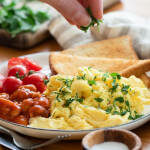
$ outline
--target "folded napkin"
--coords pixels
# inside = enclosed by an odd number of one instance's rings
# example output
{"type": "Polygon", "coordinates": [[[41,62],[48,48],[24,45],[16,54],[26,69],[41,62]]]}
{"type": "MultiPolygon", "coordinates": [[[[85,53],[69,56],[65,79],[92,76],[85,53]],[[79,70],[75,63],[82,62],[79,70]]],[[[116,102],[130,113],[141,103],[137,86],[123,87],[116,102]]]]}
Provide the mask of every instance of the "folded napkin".
{"type": "MultiPolygon", "coordinates": [[[[107,39],[108,38],[116,37],[124,35],[130,35],[133,40],[133,46],[140,58],[144,59],[146,58],[150,58],[150,41],[149,43],[150,35],[150,21],[145,18],[139,17],[133,14],[126,12],[116,11],[118,12],[107,13],[109,14],[104,15],[104,22],[100,27],[100,31],[97,30],[97,27],[92,28],[91,30],[86,33],[80,30],[75,26],[70,25],[59,13],[55,14],[50,24],[49,29],[50,33],[55,37],[57,41],[64,49],[76,46],[94,41],[107,39]]],[[[104,0],[104,6],[107,7],[109,6],[108,3],[110,1],[114,3],[117,0],[113,1],[109,0],[104,0]]]]}

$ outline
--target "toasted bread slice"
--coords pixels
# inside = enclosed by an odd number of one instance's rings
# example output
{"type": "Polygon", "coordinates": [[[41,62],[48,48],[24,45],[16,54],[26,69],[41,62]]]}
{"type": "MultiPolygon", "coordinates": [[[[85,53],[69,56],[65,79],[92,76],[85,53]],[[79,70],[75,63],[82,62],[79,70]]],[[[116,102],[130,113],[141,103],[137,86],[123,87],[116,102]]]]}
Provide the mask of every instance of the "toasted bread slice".
{"type": "Polygon", "coordinates": [[[120,72],[122,76],[127,77],[131,77],[129,76],[134,75],[138,77],[142,75],[144,73],[150,70],[150,59],[145,59],[147,60],[139,60],[139,62],[135,64],[131,65],[128,67],[122,70],[120,71],[122,72],[120,72]]]}
{"type": "Polygon", "coordinates": [[[130,37],[128,36],[121,36],[123,37],[114,38],[101,41],[91,43],[87,44],[74,48],[69,49],[62,52],[64,54],[76,55],[80,56],[95,57],[115,58],[132,59],[138,59],[138,58],[132,46],[132,42],[130,37]]]}
{"type": "MultiPolygon", "coordinates": [[[[125,73],[123,74],[122,70],[127,69],[128,67],[136,64],[137,66],[141,66],[145,65],[148,67],[144,67],[144,71],[143,72],[141,68],[140,71],[142,73],[143,73],[149,70],[150,70],[150,60],[140,60],[118,59],[103,58],[91,57],[85,57],[68,55],[57,53],[52,53],[50,56],[50,64],[51,70],[53,73],[54,74],[73,75],[76,73],[79,67],[85,67],[85,66],[89,67],[89,66],[94,68],[99,69],[103,71],[116,72],[120,72],[124,75],[125,73]]],[[[128,70],[132,72],[132,74],[136,75],[133,70],[135,69],[136,70],[138,68],[130,68],[130,70],[128,70]]],[[[139,72],[137,73],[139,74],[139,72]]]]}
{"type": "MultiPolygon", "coordinates": [[[[65,54],[76,55],[80,56],[95,57],[115,58],[132,59],[139,59],[133,48],[131,38],[128,36],[121,36],[123,37],[119,37],[111,39],[95,42],[84,45],[74,48],[66,50],[61,53],[65,54]]],[[[150,87],[150,78],[145,74],[141,74],[141,76],[139,76],[147,86],[148,87],[150,87]]]]}

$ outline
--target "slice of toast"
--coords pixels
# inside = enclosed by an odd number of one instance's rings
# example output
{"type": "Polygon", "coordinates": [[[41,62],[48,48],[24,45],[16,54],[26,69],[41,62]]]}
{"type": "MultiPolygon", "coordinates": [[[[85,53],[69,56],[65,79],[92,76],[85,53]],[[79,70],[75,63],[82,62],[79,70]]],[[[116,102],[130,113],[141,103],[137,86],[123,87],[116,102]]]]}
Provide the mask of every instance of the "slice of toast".
{"type": "MultiPolygon", "coordinates": [[[[106,40],[95,42],[84,45],[74,48],[66,50],[61,53],[65,54],[76,55],[82,56],[93,57],[99,57],[112,58],[116,58],[133,59],[139,59],[133,48],[132,43],[132,41],[130,37],[128,36],[121,36],[123,37],[119,37],[106,40]]],[[[139,76],[147,86],[148,87],[150,87],[150,78],[145,74],[141,74],[141,76],[139,76]]]]}
{"type": "MultiPolygon", "coordinates": [[[[105,58],[89,57],[75,56],[63,54],[57,53],[52,53],[50,56],[50,64],[51,70],[53,74],[74,75],[76,73],[77,73],[79,67],[89,67],[89,66],[103,71],[123,73],[124,73],[126,77],[127,73],[128,72],[122,72],[122,70],[127,69],[128,69],[129,66],[135,66],[135,63],[140,71],[138,74],[140,73],[142,74],[149,70],[150,70],[150,59],[144,60],[139,60],[131,59],[133,60],[127,59],[115,59],[105,58]],[[142,71],[141,65],[143,68],[143,64],[144,66],[146,65],[147,67],[144,67],[144,68],[142,71]]],[[[134,67],[132,68],[130,68],[130,72],[135,75],[136,71],[134,74],[134,69],[138,69],[134,67]]]]}
{"type": "Polygon", "coordinates": [[[132,59],[138,59],[138,58],[132,46],[132,42],[130,37],[128,36],[121,36],[123,37],[119,37],[111,39],[95,42],[87,44],[74,48],[69,49],[62,52],[64,54],[76,55],[80,56],[95,57],[115,58],[132,59]]]}
{"type": "MultiPolygon", "coordinates": [[[[62,52],[60,53],[64,54],[75,55],[82,56],[93,57],[97,57],[102,58],[100,57],[111,58],[117,58],[132,59],[137,60],[139,59],[134,50],[132,44],[131,38],[128,36],[121,36],[123,37],[119,37],[111,39],[95,42],[84,45],[74,48],[69,49],[62,52]]],[[[142,74],[139,76],[147,86],[148,87],[150,87],[150,79],[146,74],[142,74]]],[[[56,74],[55,69],[56,71],[55,66],[51,65],[54,63],[52,62],[50,62],[52,70],[52,72],[53,70],[56,74]]],[[[62,63],[64,60],[66,59],[62,59],[62,63]]],[[[58,69],[57,72],[58,73],[60,73],[58,69]]],[[[73,67],[69,68],[72,69],[73,69],[73,67]]],[[[76,61],[75,58],[74,61],[76,61]]]]}

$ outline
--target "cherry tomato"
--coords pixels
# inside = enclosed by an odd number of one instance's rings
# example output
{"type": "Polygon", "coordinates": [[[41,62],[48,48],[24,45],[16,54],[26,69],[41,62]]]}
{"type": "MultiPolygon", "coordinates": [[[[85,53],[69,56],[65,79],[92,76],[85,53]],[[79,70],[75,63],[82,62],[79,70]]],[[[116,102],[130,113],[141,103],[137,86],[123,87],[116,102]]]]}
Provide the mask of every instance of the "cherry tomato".
{"type": "Polygon", "coordinates": [[[20,114],[21,110],[20,106],[17,104],[9,100],[8,100],[1,98],[0,99],[0,107],[1,105],[0,110],[0,114],[4,116],[8,116],[6,117],[12,119],[16,117],[20,114]]]}
{"type": "Polygon", "coordinates": [[[34,102],[32,98],[30,98],[23,100],[23,101],[21,105],[21,107],[23,112],[28,112],[28,111],[34,104],[34,102]]]}
{"type": "Polygon", "coordinates": [[[18,124],[24,125],[27,126],[28,125],[28,121],[29,121],[27,117],[23,115],[19,115],[19,116],[13,119],[12,121],[18,124]]]}
{"type": "Polygon", "coordinates": [[[41,97],[39,98],[35,98],[34,100],[34,104],[37,105],[43,106],[45,108],[49,108],[50,107],[50,103],[48,99],[45,97],[41,97]]]}
{"type": "Polygon", "coordinates": [[[0,74],[0,92],[3,92],[3,83],[5,79],[5,77],[4,76],[0,74]]]}
{"type": "Polygon", "coordinates": [[[23,64],[25,65],[28,70],[39,71],[43,68],[42,67],[36,64],[34,61],[30,60],[26,57],[26,58],[23,59],[23,64]]]}
{"type": "Polygon", "coordinates": [[[42,67],[38,65],[33,61],[32,61],[27,58],[24,58],[14,57],[10,59],[8,63],[8,68],[9,70],[12,66],[21,65],[25,66],[30,72],[30,70],[37,71],[38,71],[42,69],[42,67]]]}
{"type": "Polygon", "coordinates": [[[29,109],[29,113],[30,117],[34,117],[38,116],[47,117],[49,116],[49,111],[47,110],[43,107],[39,105],[35,105],[29,109]]]}
{"type": "Polygon", "coordinates": [[[22,58],[16,57],[11,58],[8,62],[8,69],[12,68],[13,66],[20,65],[24,65],[22,61],[22,58]]]}
{"type": "Polygon", "coordinates": [[[41,92],[41,93],[45,91],[46,87],[45,83],[44,85],[44,80],[46,77],[44,74],[40,73],[36,73],[32,74],[28,76],[23,79],[23,83],[26,85],[27,84],[32,84],[36,86],[37,90],[41,92]]]}
{"type": "Polygon", "coordinates": [[[18,78],[20,78],[24,76],[28,73],[28,71],[25,66],[21,65],[17,65],[12,67],[8,70],[8,76],[14,76],[18,78]]]}
{"type": "Polygon", "coordinates": [[[4,81],[3,86],[3,91],[10,94],[14,92],[16,90],[21,86],[23,82],[19,79],[16,78],[12,76],[9,76],[11,77],[7,77],[4,81]]]}

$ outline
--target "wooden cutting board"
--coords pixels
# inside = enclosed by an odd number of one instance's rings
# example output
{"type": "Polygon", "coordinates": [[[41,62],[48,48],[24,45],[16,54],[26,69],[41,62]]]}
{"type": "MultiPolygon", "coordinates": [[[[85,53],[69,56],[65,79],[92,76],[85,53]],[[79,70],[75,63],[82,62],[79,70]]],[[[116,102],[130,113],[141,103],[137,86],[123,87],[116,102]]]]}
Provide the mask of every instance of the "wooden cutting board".
{"type": "Polygon", "coordinates": [[[0,29],[0,44],[3,45],[16,48],[21,49],[27,49],[32,47],[36,45],[44,40],[50,36],[49,32],[48,31],[48,26],[50,21],[48,21],[46,22],[39,27],[38,31],[37,31],[34,33],[31,32],[18,34],[15,38],[12,38],[10,34],[6,31],[2,29],[0,29]]]}
{"type": "MultiPolygon", "coordinates": [[[[10,34],[6,31],[2,29],[0,29],[0,44],[3,45],[20,49],[26,49],[31,48],[36,45],[38,44],[50,36],[48,29],[49,24],[51,19],[51,12],[50,13],[51,8],[47,5],[43,3],[35,1],[30,1],[25,4],[25,5],[32,9],[32,10],[36,12],[37,11],[46,11],[47,15],[49,15],[50,17],[50,19],[44,23],[40,25],[39,26],[36,32],[27,32],[18,34],[16,37],[12,38],[10,34]]],[[[17,3],[17,6],[15,7],[20,6],[18,7],[22,6],[24,0],[20,1],[22,2],[17,3]]]]}

